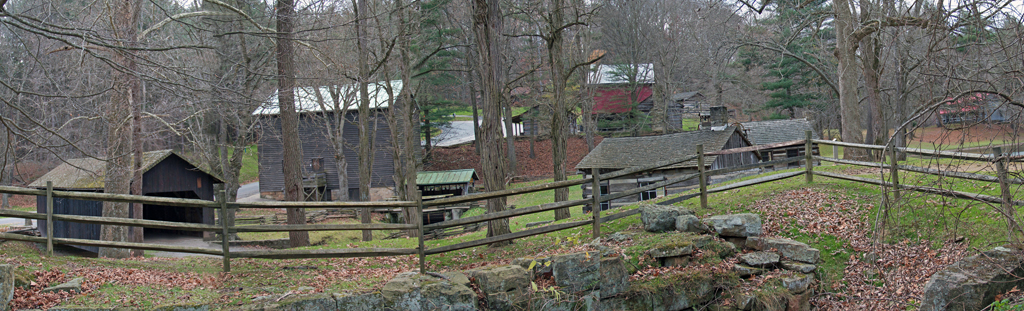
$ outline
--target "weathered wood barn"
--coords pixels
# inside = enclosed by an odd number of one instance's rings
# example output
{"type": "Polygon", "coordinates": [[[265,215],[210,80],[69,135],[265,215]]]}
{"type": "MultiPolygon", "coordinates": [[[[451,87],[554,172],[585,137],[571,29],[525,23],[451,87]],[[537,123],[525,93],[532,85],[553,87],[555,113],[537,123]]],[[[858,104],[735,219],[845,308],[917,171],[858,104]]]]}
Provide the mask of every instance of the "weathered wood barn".
{"type": "MultiPolygon", "coordinates": [[[[710,129],[655,136],[616,138],[606,138],[576,165],[576,169],[584,173],[586,179],[596,169],[603,174],[617,170],[695,154],[697,145],[702,144],[705,152],[748,147],[752,145],[736,126],[723,126],[710,129]]],[[[671,178],[698,172],[697,160],[691,160],[652,171],[630,175],[607,181],[602,181],[601,194],[619,192],[644,186],[671,178]]],[[[625,205],[683,191],[686,187],[698,184],[696,178],[691,180],[660,189],[641,193],[637,196],[621,198],[610,202],[602,203],[602,209],[625,205]]],[[[710,156],[705,157],[705,169],[710,170],[751,164],[759,161],[758,155],[753,152],[741,152],[726,155],[710,156]]],[[[590,184],[583,184],[583,199],[591,196],[590,184]]]]}
{"type": "MultiPolygon", "coordinates": [[[[656,82],[652,64],[639,64],[637,65],[599,65],[589,78],[588,87],[594,89],[594,108],[592,112],[598,119],[598,130],[605,131],[613,131],[622,130],[622,121],[635,116],[631,113],[634,109],[644,115],[650,115],[655,108],[656,95],[654,89],[656,82]]],[[[682,127],[683,114],[687,111],[698,109],[704,98],[699,92],[686,92],[673,95],[666,99],[666,117],[667,131],[679,131],[682,127]]]]}
{"type": "MultiPolygon", "coordinates": [[[[762,161],[778,160],[795,157],[805,158],[805,145],[803,141],[806,137],[806,132],[811,130],[813,139],[819,139],[817,132],[813,130],[811,121],[806,119],[772,120],[741,123],[741,129],[749,140],[757,147],[762,161]]],[[[776,165],[775,169],[783,169],[789,167],[798,167],[803,165],[804,161],[800,162],[781,165],[776,165]]],[[[812,144],[812,154],[818,155],[818,144],[812,144]]]]}
{"type": "MultiPolygon", "coordinates": [[[[417,173],[417,185],[425,201],[451,196],[457,196],[470,194],[474,186],[474,184],[479,178],[474,169],[459,169],[461,170],[437,171],[423,171],[417,173]]],[[[468,209],[468,206],[450,206],[448,207],[436,207],[428,210],[424,210],[424,224],[430,224],[447,220],[460,218],[462,212],[468,209]]]]}
{"type": "MultiPolygon", "coordinates": [[[[371,116],[358,115],[358,96],[354,95],[357,88],[354,84],[341,87],[341,92],[351,98],[343,134],[349,184],[346,189],[341,189],[335,155],[335,148],[328,134],[328,124],[334,124],[336,118],[327,88],[302,87],[295,89],[295,103],[299,116],[299,133],[302,149],[304,171],[314,175],[312,163],[320,164],[326,179],[326,191],[323,199],[331,200],[333,191],[348,191],[349,197],[357,201],[359,197],[358,186],[361,182],[369,182],[371,189],[370,200],[380,200],[393,196],[394,168],[390,130],[386,117],[393,96],[397,97],[402,87],[401,81],[390,81],[391,95],[386,91],[385,82],[374,83],[369,85],[371,116]],[[358,146],[359,136],[358,122],[371,122],[370,128],[374,129],[373,163],[370,181],[359,180],[358,146]],[[326,110],[322,109],[316,93],[318,89],[324,98],[326,110]]],[[[260,193],[261,197],[282,200],[284,188],[283,163],[283,143],[281,139],[281,126],[276,94],[252,114],[259,116],[259,137],[258,142],[260,193]]]]}
{"type": "MultiPolygon", "coordinates": [[[[160,150],[143,153],[143,195],[149,196],[214,200],[213,184],[223,182],[219,178],[171,150],[160,150]]],[[[95,158],[82,158],[69,160],[50,171],[28,186],[34,188],[45,189],[47,181],[51,181],[55,190],[102,192],[104,188],[105,162],[95,158]]],[[[211,208],[172,207],[155,205],[143,205],[143,219],[193,223],[214,224],[214,214],[211,208]]],[[[54,213],[87,216],[102,216],[102,202],[59,198],[54,198],[54,213]]],[[[98,240],[100,236],[100,225],[60,221],[55,221],[53,231],[54,237],[98,240]]],[[[161,229],[145,228],[144,235],[157,234],[201,235],[200,232],[165,230],[161,229]]],[[[37,213],[46,213],[46,196],[38,196],[37,201],[37,213]]],[[[88,251],[97,252],[99,247],[89,246],[75,246],[88,251]]],[[[47,231],[45,222],[39,222],[39,231],[45,236],[47,231]]]]}

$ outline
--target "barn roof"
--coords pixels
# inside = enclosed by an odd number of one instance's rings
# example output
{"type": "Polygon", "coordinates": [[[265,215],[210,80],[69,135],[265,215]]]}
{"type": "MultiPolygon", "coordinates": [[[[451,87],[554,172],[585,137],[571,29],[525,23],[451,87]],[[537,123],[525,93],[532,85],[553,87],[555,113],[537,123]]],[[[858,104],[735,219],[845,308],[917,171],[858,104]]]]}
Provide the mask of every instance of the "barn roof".
{"type": "Polygon", "coordinates": [[[416,181],[417,185],[425,186],[426,185],[462,184],[471,182],[479,179],[476,174],[474,169],[459,169],[461,170],[437,171],[432,171],[418,172],[416,181]]]}
{"type": "MultiPolygon", "coordinates": [[[[92,158],[78,158],[68,160],[31,183],[28,187],[33,188],[45,188],[47,181],[53,181],[53,187],[58,189],[99,190],[104,189],[105,166],[106,162],[100,159],[92,158]]],[[[186,158],[179,155],[170,149],[143,152],[143,173],[147,172],[159,163],[171,156],[179,157],[194,167],[212,176],[217,180],[221,180],[218,176],[196,165],[186,158]]]]}
{"type": "Polygon", "coordinates": [[[676,93],[671,96],[671,100],[676,102],[688,100],[695,97],[695,96],[699,96],[703,97],[703,95],[697,91],[689,91],[691,92],[676,93]]]}
{"type": "Polygon", "coordinates": [[[755,145],[764,145],[805,139],[805,131],[811,131],[813,139],[818,139],[818,135],[813,129],[809,120],[805,119],[790,119],[788,120],[779,120],[748,122],[741,123],[744,131],[748,139],[755,145]]]}
{"type": "Polygon", "coordinates": [[[645,101],[653,95],[653,89],[649,86],[642,86],[631,92],[627,92],[625,89],[616,87],[596,90],[594,97],[594,105],[592,114],[611,113],[623,113],[632,110],[630,103],[631,97],[635,97],[635,102],[638,103],[645,101]]]}
{"type": "MultiPolygon", "coordinates": [[[[705,152],[719,151],[725,146],[729,139],[738,129],[734,126],[717,128],[655,136],[615,138],[606,138],[579,162],[575,169],[591,169],[595,168],[612,169],[618,169],[650,164],[659,161],[682,157],[696,154],[696,145],[703,144],[705,152]]],[[[697,167],[696,159],[661,168],[663,169],[697,167]]],[[[706,156],[705,164],[709,165],[714,162],[717,156],[706,156]]]]}
{"type": "MultiPolygon", "coordinates": [[[[326,102],[330,100],[329,86],[322,86],[320,87],[299,87],[295,88],[295,104],[297,112],[301,113],[312,112],[319,112],[323,111],[317,99],[317,90],[324,98],[326,102]]],[[[385,80],[368,84],[370,103],[370,109],[389,108],[389,98],[385,86],[385,80]]],[[[349,84],[340,86],[341,100],[350,102],[349,109],[353,110],[357,109],[360,101],[358,94],[358,84],[349,84]]],[[[277,115],[280,111],[278,105],[278,96],[276,90],[273,95],[264,103],[251,114],[256,115],[277,115]]],[[[402,86],[402,80],[392,80],[390,82],[395,98],[401,92],[402,86]]],[[[325,103],[328,112],[334,110],[330,103],[325,103]]]]}
{"type": "Polygon", "coordinates": [[[648,63],[644,64],[636,64],[635,66],[628,64],[606,65],[597,65],[596,71],[589,73],[588,84],[624,84],[629,83],[629,78],[631,71],[636,71],[635,75],[636,83],[641,84],[651,84],[655,83],[655,75],[652,64],[648,63]]]}

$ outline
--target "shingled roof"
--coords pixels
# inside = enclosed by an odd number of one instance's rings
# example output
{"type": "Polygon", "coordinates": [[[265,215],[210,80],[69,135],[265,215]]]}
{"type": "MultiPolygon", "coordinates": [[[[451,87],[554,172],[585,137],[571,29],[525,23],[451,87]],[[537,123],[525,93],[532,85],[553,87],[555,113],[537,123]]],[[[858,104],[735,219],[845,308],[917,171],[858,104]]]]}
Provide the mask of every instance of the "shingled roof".
{"type": "Polygon", "coordinates": [[[813,129],[809,120],[805,119],[790,119],[788,120],[775,120],[767,121],[747,122],[741,123],[744,131],[748,139],[755,145],[762,145],[799,140],[805,139],[805,131],[811,131],[813,139],[818,139],[818,135],[813,129]]]}
{"type": "MultiPolygon", "coordinates": [[[[737,133],[737,129],[734,125],[715,130],[709,129],[656,136],[613,138],[606,138],[576,165],[576,169],[591,169],[595,168],[610,169],[618,169],[649,164],[659,161],[682,157],[696,154],[696,147],[699,143],[704,145],[704,152],[719,151],[725,146],[732,134],[737,133]]],[[[663,168],[664,169],[697,167],[696,159],[684,162],[663,168]]],[[[715,160],[717,156],[706,156],[705,164],[710,166],[715,160]]]]}
{"type": "MultiPolygon", "coordinates": [[[[100,190],[104,189],[105,166],[106,162],[100,159],[90,158],[69,159],[27,186],[33,188],[45,188],[47,181],[52,181],[55,189],[93,190],[100,190]]],[[[182,159],[203,172],[211,175],[215,179],[220,180],[219,176],[197,166],[188,159],[179,155],[170,149],[143,152],[143,174],[165,159],[173,155],[182,159]]]]}

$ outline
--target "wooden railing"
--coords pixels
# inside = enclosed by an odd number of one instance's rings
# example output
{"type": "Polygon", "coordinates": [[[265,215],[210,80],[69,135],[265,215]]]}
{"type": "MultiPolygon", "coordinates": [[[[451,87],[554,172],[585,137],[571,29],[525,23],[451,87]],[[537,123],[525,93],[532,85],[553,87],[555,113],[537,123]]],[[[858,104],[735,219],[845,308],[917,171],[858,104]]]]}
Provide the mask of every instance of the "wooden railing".
{"type": "MultiPolygon", "coordinates": [[[[590,178],[553,182],[538,185],[424,201],[417,195],[414,201],[356,202],[279,202],[233,203],[225,202],[222,189],[217,196],[217,201],[52,190],[50,185],[45,190],[0,186],[0,193],[47,197],[45,214],[0,209],[0,216],[34,219],[46,222],[46,237],[37,237],[0,232],[0,239],[45,243],[47,255],[53,255],[53,244],[93,246],[192,253],[222,256],[224,272],[230,272],[230,258],[271,258],[276,259],[418,255],[421,271],[426,271],[425,262],[426,256],[590,225],[594,237],[599,236],[602,223],[640,213],[638,209],[601,216],[601,203],[698,178],[697,192],[662,201],[658,204],[672,204],[700,196],[700,206],[706,209],[708,194],[804,175],[809,184],[815,175],[955,197],[1000,204],[1024,205],[1021,201],[1013,201],[1006,184],[1022,184],[1022,180],[1007,178],[1004,165],[998,165],[1000,173],[995,176],[944,171],[903,165],[887,165],[883,163],[842,160],[813,155],[813,144],[836,145],[851,148],[882,150],[883,146],[864,145],[812,139],[808,131],[806,140],[786,143],[804,144],[803,157],[793,157],[707,171],[703,146],[697,145],[697,154],[604,173],[594,169],[590,178]],[[134,219],[55,214],[53,208],[53,197],[82,200],[152,204],[167,206],[212,208],[220,212],[221,219],[225,219],[232,209],[261,208],[320,208],[343,209],[381,208],[414,209],[412,224],[341,224],[257,225],[237,226],[223,220],[217,225],[134,219]],[[601,181],[625,177],[688,161],[698,161],[696,173],[686,174],[648,185],[605,195],[594,195],[590,198],[550,203],[490,213],[426,225],[422,223],[424,208],[464,203],[582,185],[588,183],[598,190],[601,181]],[[234,232],[335,231],[339,230],[409,230],[415,233],[419,243],[417,248],[391,248],[307,249],[230,251],[228,239],[234,232]],[[221,236],[222,250],[144,243],[105,241],[53,237],[53,221],[59,221],[191,231],[218,232],[221,236]],[[511,233],[427,249],[424,244],[424,232],[526,215],[588,204],[593,207],[590,219],[548,225],[511,233]],[[814,171],[814,160],[892,169],[893,177],[899,170],[1000,183],[1003,195],[998,197],[925,187],[908,185],[834,173],[814,171]],[[709,189],[708,177],[802,161],[805,170],[771,174],[762,173],[760,177],[709,189]]],[[[1003,157],[917,149],[898,148],[900,152],[978,161],[1007,160],[1003,157]]],[[[715,151],[714,156],[743,152],[759,152],[758,148],[715,151]]]]}

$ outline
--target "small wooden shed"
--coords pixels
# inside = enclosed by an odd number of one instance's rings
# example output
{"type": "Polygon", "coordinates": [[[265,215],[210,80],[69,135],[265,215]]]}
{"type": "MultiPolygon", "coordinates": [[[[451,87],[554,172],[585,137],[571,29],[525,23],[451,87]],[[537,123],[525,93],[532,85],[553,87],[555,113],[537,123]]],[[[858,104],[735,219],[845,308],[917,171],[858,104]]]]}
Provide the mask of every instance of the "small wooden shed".
{"type": "MultiPolygon", "coordinates": [[[[162,197],[214,200],[213,184],[224,182],[219,178],[172,151],[164,150],[145,152],[143,156],[143,195],[162,197]]],[[[51,181],[55,190],[94,192],[104,192],[105,161],[93,158],[70,159],[44,175],[28,186],[32,188],[45,189],[47,181],[51,181]]],[[[214,214],[211,208],[172,207],[153,205],[143,205],[143,219],[193,223],[214,224],[214,214]]],[[[61,214],[89,216],[102,216],[102,202],[61,198],[54,198],[54,214],[61,214]]],[[[55,221],[53,231],[54,237],[98,240],[100,236],[100,225],[60,221],[55,221]]],[[[146,228],[144,234],[164,233],[162,234],[201,235],[201,232],[179,231],[146,228]]],[[[38,196],[37,201],[37,213],[46,213],[46,196],[38,196]]],[[[87,251],[97,252],[99,247],[89,246],[76,246],[87,251]]],[[[45,235],[47,231],[45,222],[39,222],[39,231],[45,235]]]]}
{"type": "MultiPolygon", "coordinates": [[[[470,193],[475,183],[479,179],[474,169],[459,169],[461,170],[437,171],[422,171],[417,173],[417,187],[422,193],[424,200],[429,200],[452,196],[466,195],[470,193]]],[[[469,208],[465,206],[450,206],[448,207],[439,207],[424,211],[424,224],[429,224],[443,221],[447,219],[458,219],[463,211],[469,208]]]]}
{"type": "MultiPolygon", "coordinates": [[[[751,143],[736,126],[723,126],[702,130],[655,136],[614,138],[606,138],[576,165],[576,169],[584,173],[584,178],[590,178],[592,170],[599,170],[603,174],[617,170],[696,154],[696,145],[703,145],[705,153],[728,149],[751,147],[751,143]]],[[[691,160],[651,171],[601,181],[601,194],[625,191],[698,171],[697,160],[691,160]]],[[[705,157],[705,169],[709,170],[753,164],[760,160],[755,152],[740,152],[723,155],[711,155],[705,157]]],[[[602,209],[627,205],[640,200],[646,200],[669,194],[678,193],[697,183],[696,178],[658,190],[650,191],[634,196],[617,199],[610,202],[602,203],[602,209]]],[[[584,198],[591,197],[590,183],[582,185],[584,198]]],[[[589,211],[589,206],[583,209],[589,211]]]]}
{"type": "MultiPolygon", "coordinates": [[[[805,119],[772,120],[741,123],[741,129],[747,137],[758,149],[762,161],[778,160],[795,157],[805,158],[805,145],[803,141],[806,137],[806,132],[811,130],[813,139],[819,139],[818,133],[814,131],[810,120],[805,119]]],[[[778,169],[802,166],[804,162],[798,162],[774,167],[778,169]]],[[[818,155],[818,144],[812,144],[812,154],[818,155]]]]}

